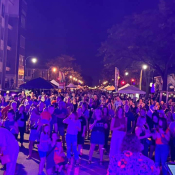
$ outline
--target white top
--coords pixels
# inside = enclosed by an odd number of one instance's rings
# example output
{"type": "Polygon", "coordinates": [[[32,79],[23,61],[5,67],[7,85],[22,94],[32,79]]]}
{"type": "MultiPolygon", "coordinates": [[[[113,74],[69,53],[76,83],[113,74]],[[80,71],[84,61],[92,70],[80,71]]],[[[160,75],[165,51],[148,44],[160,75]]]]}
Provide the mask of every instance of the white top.
{"type": "Polygon", "coordinates": [[[78,120],[72,121],[74,120],[69,119],[67,123],[68,125],[67,130],[67,134],[76,135],[78,134],[78,128],[81,128],[81,122],[78,120]]]}

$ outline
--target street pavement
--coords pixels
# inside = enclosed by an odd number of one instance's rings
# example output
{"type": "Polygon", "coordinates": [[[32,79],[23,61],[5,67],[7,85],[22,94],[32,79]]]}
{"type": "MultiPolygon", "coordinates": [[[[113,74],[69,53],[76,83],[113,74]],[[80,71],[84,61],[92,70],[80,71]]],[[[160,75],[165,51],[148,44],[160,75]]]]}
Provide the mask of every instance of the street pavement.
{"type": "MultiPolygon", "coordinates": [[[[88,159],[89,147],[89,143],[88,140],[85,144],[84,154],[80,161],[80,166],[78,167],[74,167],[73,160],[73,158],[72,157],[71,166],[70,164],[66,171],[62,172],[61,175],[106,175],[108,166],[109,160],[107,155],[104,155],[104,163],[101,167],[101,165],[99,165],[99,155],[97,151],[95,151],[93,157],[94,157],[92,160],[92,164],[90,165],[87,163],[88,159]]],[[[35,147],[32,155],[32,159],[28,160],[26,158],[28,154],[28,141],[29,135],[27,134],[25,134],[25,139],[24,148],[20,148],[20,152],[18,157],[17,166],[17,170],[16,175],[38,175],[39,161],[39,156],[36,148],[35,147]]],[[[3,173],[1,169],[0,171],[0,175],[4,174],[3,173]]]]}

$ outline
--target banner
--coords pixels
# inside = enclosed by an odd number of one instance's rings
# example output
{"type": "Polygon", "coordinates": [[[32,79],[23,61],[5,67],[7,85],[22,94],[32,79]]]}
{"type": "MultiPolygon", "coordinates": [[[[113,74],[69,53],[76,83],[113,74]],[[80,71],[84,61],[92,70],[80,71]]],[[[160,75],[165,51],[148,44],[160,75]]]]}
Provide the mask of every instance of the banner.
{"type": "Polygon", "coordinates": [[[65,74],[63,72],[59,71],[58,76],[58,78],[57,78],[59,82],[60,83],[64,83],[65,81],[65,74]]]}
{"type": "Polygon", "coordinates": [[[118,89],[119,75],[119,70],[116,66],[115,69],[115,88],[116,92],[118,89]]]}

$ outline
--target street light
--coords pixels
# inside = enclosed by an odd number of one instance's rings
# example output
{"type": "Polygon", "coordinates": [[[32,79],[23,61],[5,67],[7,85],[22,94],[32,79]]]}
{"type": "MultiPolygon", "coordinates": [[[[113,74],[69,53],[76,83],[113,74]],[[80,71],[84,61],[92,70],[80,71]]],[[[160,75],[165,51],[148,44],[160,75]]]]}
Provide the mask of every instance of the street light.
{"type": "Polygon", "coordinates": [[[145,71],[148,67],[147,65],[143,65],[142,67],[145,71]]]}
{"type": "Polygon", "coordinates": [[[140,79],[139,88],[141,91],[142,82],[142,78],[143,70],[145,70],[149,67],[145,64],[141,66],[143,67],[142,68],[140,74],[140,79]]]}
{"type": "Polygon", "coordinates": [[[37,62],[37,58],[33,58],[31,59],[32,63],[36,64],[35,63],[37,62]]]}
{"type": "Polygon", "coordinates": [[[57,71],[57,68],[54,67],[52,70],[54,73],[57,71]]]}
{"type": "Polygon", "coordinates": [[[127,72],[125,72],[125,76],[128,76],[130,74],[127,72]]]}
{"type": "Polygon", "coordinates": [[[70,76],[70,80],[71,79],[74,77],[70,76]]]}
{"type": "Polygon", "coordinates": [[[48,70],[48,81],[50,78],[50,69],[52,69],[52,72],[56,73],[57,72],[57,68],[55,67],[49,67],[48,70]]]}
{"type": "Polygon", "coordinates": [[[25,58],[24,67],[24,83],[25,81],[26,67],[27,61],[30,57],[32,63],[36,64],[35,63],[37,62],[37,58],[32,56],[29,56],[25,58]]]}

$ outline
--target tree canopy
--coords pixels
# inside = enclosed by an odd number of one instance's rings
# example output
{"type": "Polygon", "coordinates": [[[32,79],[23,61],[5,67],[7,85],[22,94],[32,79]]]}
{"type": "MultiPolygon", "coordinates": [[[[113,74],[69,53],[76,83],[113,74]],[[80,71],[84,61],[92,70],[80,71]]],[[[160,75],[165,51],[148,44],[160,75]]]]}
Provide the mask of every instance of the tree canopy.
{"type": "MultiPolygon", "coordinates": [[[[81,71],[81,67],[75,63],[76,59],[75,58],[68,55],[62,55],[60,56],[59,56],[54,59],[50,59],[47,63],[48,67],[55,67],[60,71],[64,73],[66,77],[66,81],[69,81],[69,76],[71,76],[75,77],[80,80],[82,80],[81,73],[80,75],[81,71]]],[[[54,78],[54,73],[51,73],[51,77],[53,76],[54,78]]]]}
{"type": "Polygon", "coordinates": [[[123,22],[114,26],[108,30],[109,35],[106,41],[101,44],[100,53],[104,55],[104,63],[105,67],[109,69],[112,67],[116,66],[120,69],[125,69],[128,67],[145,63],[152,69],[154,69],[158,74],[162,76],[164,84],[163,89],[165,90],[167,86],[167,75],[170,68],[174,66],[175,60],[175,15],[174,11],[175,7],[175,0],[160,0],[159,6],[154,10],[150,11],[146,11],[141,14],[135,14],[131,16],[125,18],[123,22]]]}

